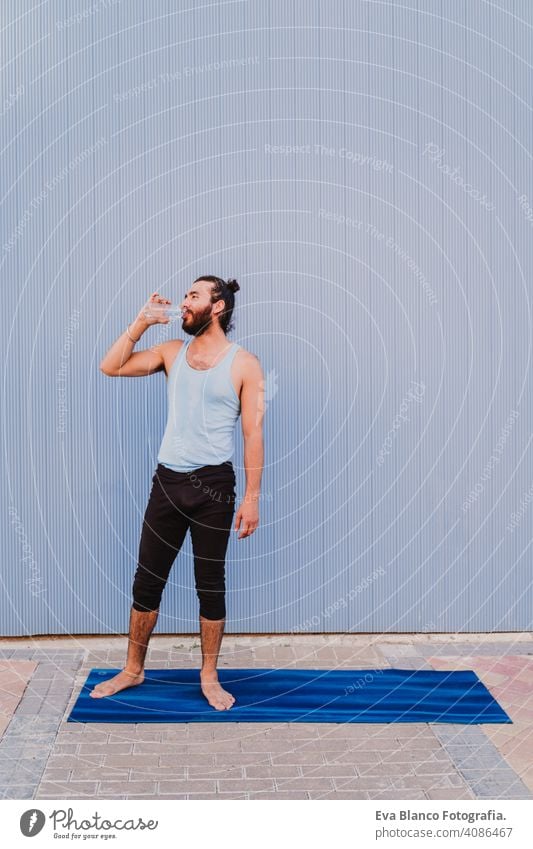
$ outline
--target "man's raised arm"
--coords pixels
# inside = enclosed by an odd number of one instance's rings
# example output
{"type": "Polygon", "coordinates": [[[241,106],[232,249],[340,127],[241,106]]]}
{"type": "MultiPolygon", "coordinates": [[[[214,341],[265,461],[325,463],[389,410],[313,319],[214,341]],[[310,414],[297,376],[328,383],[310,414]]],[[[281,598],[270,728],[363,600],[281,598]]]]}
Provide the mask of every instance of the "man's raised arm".
{"type": "Polygon", "coordinates": [[[156,323],[168,323],[170,319],[161,317],[148,318],[143,314],[149,302],[171,304],[168,300],[159,296],[157,292],[152,294],[135,319],[114,343],[100,363],[100,370],[108,376],[134,377],[145,376],[164,370],[164,362],[161,345],[133,354],[133,348],[150,325],[156,323]]]}

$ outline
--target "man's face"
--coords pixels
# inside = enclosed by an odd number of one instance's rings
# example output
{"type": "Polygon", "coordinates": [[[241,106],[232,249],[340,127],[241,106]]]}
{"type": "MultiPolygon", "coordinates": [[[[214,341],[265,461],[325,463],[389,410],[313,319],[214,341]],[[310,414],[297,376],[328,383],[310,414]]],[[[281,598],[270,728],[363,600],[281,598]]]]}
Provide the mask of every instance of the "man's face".
{"type": "Polygon", "coordinates": [[[180,306],[184,312],[184,316],[182,320],[182,329],[190,335],[194,335],[198,336],[204,333],[212,323],[213,319],[213,315],[217,313],[220,307],[213,312],[213,308],[217,305],[211,303],[210,295],[212,287],[211,283],[207,281],[197,281],[186,294],[180,306]]]}

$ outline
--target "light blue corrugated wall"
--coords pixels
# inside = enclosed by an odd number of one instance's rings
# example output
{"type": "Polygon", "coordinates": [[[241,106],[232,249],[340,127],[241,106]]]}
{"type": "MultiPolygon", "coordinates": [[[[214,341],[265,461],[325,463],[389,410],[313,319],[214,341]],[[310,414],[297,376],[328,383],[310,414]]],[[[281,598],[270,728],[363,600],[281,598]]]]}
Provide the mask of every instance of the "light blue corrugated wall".
{"type": "MultiPolygon", "coordinates": [[[[532,176],[532,4],[527,0],[440,2],[230,0],[226,2],[25,2],[3,4],[1,22],[1,232],[3,359],[1,634],[5,635],[125,632],[141,524],[166,418],[165,376],[111,380],[98,371],[99,360],[155,288],[177,302],[199,274],[235,276],[241,284],[233,339],[259,356],[268,382],[261,528],[250,539],[230,542],[227,564],[228,632],[350,631],[359,632],[513,631],[532,628],[533,419],[531,406],[532,176]]],[[[174,566],[161,609],[159,632],[197,632],[197,607],[189,538],[174,566]]],[[[234,462],[241,496],[244,484],[241,430],[237,430],[234,462]]],[[[144,347],[163,337],[152,327],[144,347]]]]}

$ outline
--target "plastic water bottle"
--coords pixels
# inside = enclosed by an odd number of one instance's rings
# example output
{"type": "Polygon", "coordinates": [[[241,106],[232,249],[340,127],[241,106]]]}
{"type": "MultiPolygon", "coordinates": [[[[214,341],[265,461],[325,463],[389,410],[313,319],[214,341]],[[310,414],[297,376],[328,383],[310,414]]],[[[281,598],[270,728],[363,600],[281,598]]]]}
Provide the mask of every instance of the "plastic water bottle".
{"type": "Polygon", "coordinates": [[[142,313],[148,318],[167,318],[171,321],[183,318],[182,308],[178,306],[153,302],[146,305],[142,313]]]}

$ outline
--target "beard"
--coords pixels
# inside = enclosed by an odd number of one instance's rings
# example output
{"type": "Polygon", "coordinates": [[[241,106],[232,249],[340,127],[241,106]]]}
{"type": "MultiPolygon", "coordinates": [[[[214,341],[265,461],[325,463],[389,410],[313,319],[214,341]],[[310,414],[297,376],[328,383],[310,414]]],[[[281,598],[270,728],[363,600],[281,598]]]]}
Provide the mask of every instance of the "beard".
{"type": "Polygon", "coordinates": [[[211,311],[211,307],[209,306],[200,312],[193,313],[189,310],[182,322],[182,329],[188,334],[198,336],[202,335],[208,328],[212,322],[211,311]]]}

